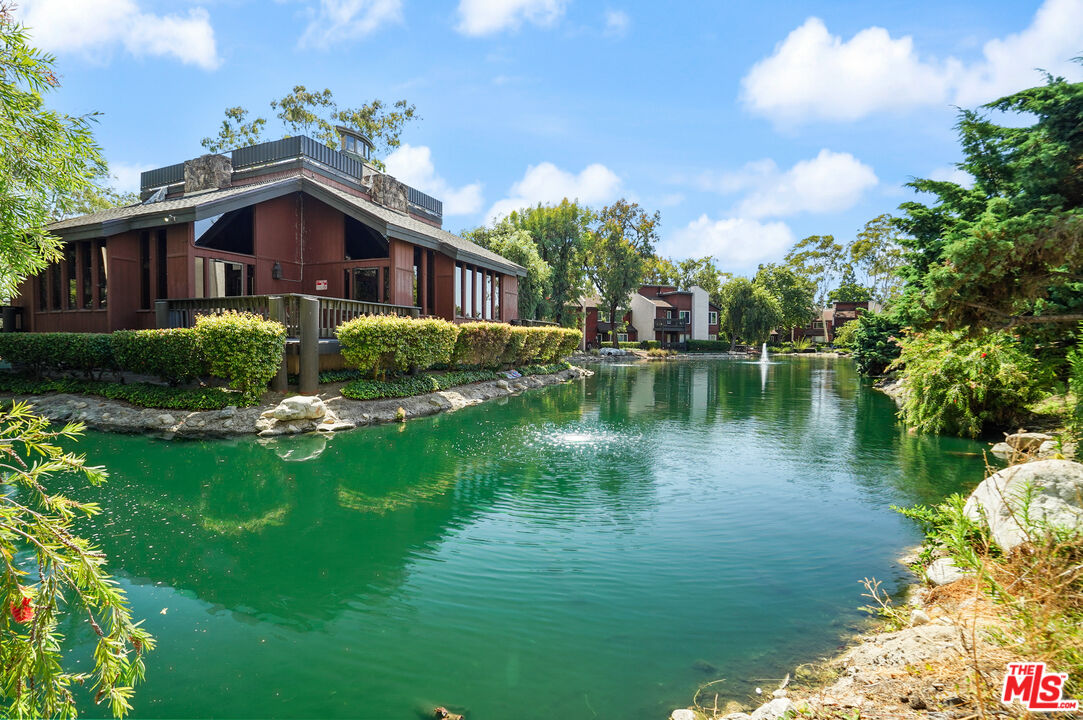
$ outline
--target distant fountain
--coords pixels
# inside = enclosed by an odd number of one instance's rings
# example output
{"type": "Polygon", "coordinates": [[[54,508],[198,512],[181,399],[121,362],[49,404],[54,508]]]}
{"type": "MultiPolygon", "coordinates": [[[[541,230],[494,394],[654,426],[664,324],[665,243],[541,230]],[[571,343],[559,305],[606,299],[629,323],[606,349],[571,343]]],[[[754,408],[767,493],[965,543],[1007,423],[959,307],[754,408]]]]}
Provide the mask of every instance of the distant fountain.
{"type": "Polygon", "coordinates": [[[760,363],[765,364],[769,362],[769,357],[767,348],[767,344],[765,341],[762,346],[761,354],[760,359],[760,363]]]}

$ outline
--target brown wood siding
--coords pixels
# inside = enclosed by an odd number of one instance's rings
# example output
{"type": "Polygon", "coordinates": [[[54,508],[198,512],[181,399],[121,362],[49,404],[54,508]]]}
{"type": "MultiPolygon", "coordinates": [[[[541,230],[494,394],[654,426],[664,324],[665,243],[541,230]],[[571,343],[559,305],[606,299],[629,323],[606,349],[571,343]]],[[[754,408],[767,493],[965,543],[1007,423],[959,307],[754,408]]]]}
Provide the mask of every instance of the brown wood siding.
{"type": "Polygon", "coordinates": [[[294,193],[254,205],[253,216],[254,249],[255,259],[250,261],[255,263],[254,294],[314,292],[314,288],[303,288],[302,251],[307,249],[308,243],[298,243],[297,239],[301,235],[303,204],[301,193],[294,193]],[[273,279],[273,270],[276,262],[281,266],[281,279],[273,279]]]}
{"type": "Polygon", "coordinates": [[[436,252],[435,257],[435,299],[434,314],[448,320],[454,320],[456,300],[454,296],[456,266],[452,258],[436,252]]]}
{"type": "Polygon", "coordinates": [[[501,312],[503,321],[519,320],[518,299],[518,280],[517,276],[511,275],[502,275],[501,288],[502,295],[501,304],[501,312]]]}
{"type": "Polygon", "coordinates": [[[394,238],[389,239],[391,272],[391,304],[413,305],[413,245],[404,241],[394,238]]]}

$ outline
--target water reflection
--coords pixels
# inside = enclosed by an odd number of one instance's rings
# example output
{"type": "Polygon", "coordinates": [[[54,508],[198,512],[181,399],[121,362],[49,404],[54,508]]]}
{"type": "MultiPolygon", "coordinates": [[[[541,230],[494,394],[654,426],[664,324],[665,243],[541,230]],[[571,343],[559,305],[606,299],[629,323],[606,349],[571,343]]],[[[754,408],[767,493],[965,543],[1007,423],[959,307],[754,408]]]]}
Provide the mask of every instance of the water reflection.
{"type": "Polygon", "coordinates": [[[624,718],[659,718],[686,701],[703,677],[692,665],[702,659],[728,678],[781,676],[799,659],[829,652],[862,601],[856,579],[869,574],[891,579],[895,554],[914,534],[887,506],[932,500],[980,476],[980,459],[945,454],[975,447],[974,443],[909,437],[894,421],[891,401],[865,386],[849,364],[821,358],[797,358],[765,365],[725,361],[683,361],[600,368],[594,378],[427,419],[338,435],[255,441],[174,442],[91,434],[79,449],[111,468],[112,480],[101,489],[73,486],[71,494],[100,502],[107,511],[90,528],[130,590],[137,612],[162,641],[137,702],[137,716],[404,717],[430,702],[468,707],[476,719],[540,715],[584,719],[618,706],[624,718]]]}

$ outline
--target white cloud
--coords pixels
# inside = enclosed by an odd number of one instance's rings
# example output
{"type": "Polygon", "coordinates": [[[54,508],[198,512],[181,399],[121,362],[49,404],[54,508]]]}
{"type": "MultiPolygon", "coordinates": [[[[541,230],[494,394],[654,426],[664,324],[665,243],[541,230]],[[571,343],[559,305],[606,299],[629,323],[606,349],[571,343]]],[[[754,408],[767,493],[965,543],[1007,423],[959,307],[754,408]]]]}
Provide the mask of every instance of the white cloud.
{"type": "Polygon", "coordinates": [[[207,70],[215,69],[220,63],[213,29],[208,12],[202,8],[191,8],[186,15],[159,15],[143,11],[135,0],[23,0],[17,9],[18,19],[29,28],[34,46],[56,53],[73,52],[98,58],[115,46],[120,46],[134,56],[171,56],[184,63],[196,65],[207,70]]]}
{"type": "Polygon", "coordinates": [[[429,147],[403,144],[386,158],[385,163],[388,173],[406,184],[442,200],[445,215],[462,215],[476,213],[481,209],[483,201],[481,183],[473,183],[457,188],[450,186],[445,179],[436,173],[429,147]]]}
{"type": "Polygon", "coordinates": [[[796,123],[808,120],[854,121],[876,112],[952,103],[969,107],[1042,82],[1033,69],[1038,67],[1073,78],[1083,77],[1079,66],[1069,61],[1081,51],[1079,27],[1083,26],[1083,3],[1078,0],[1046,0],[1027,30],[985,43],[981,59],[969,64],[952,56],[942,59],[920,56],[910,35],[894,39],[884,27],[866,27],[847,41],[830,33],[821,19],[810,17],[775,47],[774,53],[754,65],[742,80],[741,99],[751,111],[782,123],[796,123]]]}
{"type": "Polygon", "coordinates": [[[563,13],[568,0],[460,0],[458,7],[459,22],[456,28],[462,34],[473,36],[483,36],[510,29],[518,29],[524,21],[543,26],[554,24],[563,13]]]}
{"type": "Polygon", "coordinates": [[[626,35],[631,25],[631,18],[627,13],[621,10],[605,10],[605,35],[609,36],[618,37],[626,35]]]}
{"type": "Polygon", "coordinates": [[[157,166],[144,164],[116,162],[109,164],[110,183],[106,183],[112,186],[114,190],[121,193],[128,192],[133,192],[137,193],[140,189],[140,177],[142,172],[152,169],[157,166]]]}
{"type": "Polygon", "coordinates": [[[865,191],[879,182],[872,168],[856,159],[853,155],[822,149],[815,158],[801,161],[783,172],[772,159],[766,159],[748,163],[739,171],[719,174],[705,173],[698,178],[700,188],[727,194],[738,192],[746,193],[738,205],[735,215],[748,218],[780,217],[805,212],[820,213],[846,210],[858,202],[865,191]]]}
{"type": "Polygon", "coordinates": [[[522,179],[511,185],[508,197],[495,203],[486,215],[488,221],[499,220],[515,210],[543,203],[559,203],[564,197],[588,205],[602,204],[615,200],[620,191],[621,179],[611,170],[601,164],[591,164],[577,174],[564,171],[547,161],[535,166],[529,166],[522,179]]]}
{"type": "Polygon", "coordinates": [[[764,223],[748,218],[735,217],[713,220],[704,214],[684,227],[675,231],[665,238],[659,249],[662,254],[680,258],[710,256],[715,257],[720,266],[735,272],[742,273],[754,271],[759,263],[776,260],[784,254],[795,241],[794,232],[783,222],[776,221],[764,223]]]}
{"type": "Polygon", "coordinates": [[[320,0],[319,9],[302,34],[299,43],[302,47],[326,48],[338,42],[365,37],[384,25],[402,21],[402,0],[320,0]]]}
{"type": "Polygon", "coordinates": [[[949,181],[967,188],[972,187],[975,179],[967,172],[954,166],[946,166],[934,169],[929,175],[929,179],[941,181],[949,181]]]}

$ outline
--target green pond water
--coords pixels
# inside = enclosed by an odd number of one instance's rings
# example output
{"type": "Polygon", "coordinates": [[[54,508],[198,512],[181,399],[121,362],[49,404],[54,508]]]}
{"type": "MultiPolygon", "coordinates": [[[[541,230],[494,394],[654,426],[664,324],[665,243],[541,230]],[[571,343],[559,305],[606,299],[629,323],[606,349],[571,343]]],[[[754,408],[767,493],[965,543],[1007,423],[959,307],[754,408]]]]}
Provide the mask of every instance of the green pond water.
{"type": "MultiPolygon", "coordinates": [[[[981,480],[981,445],[960,439],[912,437],[895,422],[893,402],[861,382],[847,360],[786,359],[768,366],[723,359],[601,367],[593,378],[406,424],[369,428],[332,437],[194,442],[88,433],[77,447],[110,469],[112,479],[100,490],[73,483],[71,494],[100,502],[106,511],[82,529],[104,548],[133,605],[159,643],[134,701],[135,717],[420,718],[438,704],[484,719],[585,718],[657,719],[688,703],[698,685],[714,678],[721,696],[747,697],[755,685],[771,686],[797,663],[831,653],[863,619],[860,578],[874,575],[893,591],[906,581],[896,556],[919,539],[914,526],[888,505],[929,502],[981,480]]],[[[74,624],[72,662],[85,659],[89,639],[84,625],[74,624]]],[[[86,702],[87,716],[103,711],[86,702]]]]}

